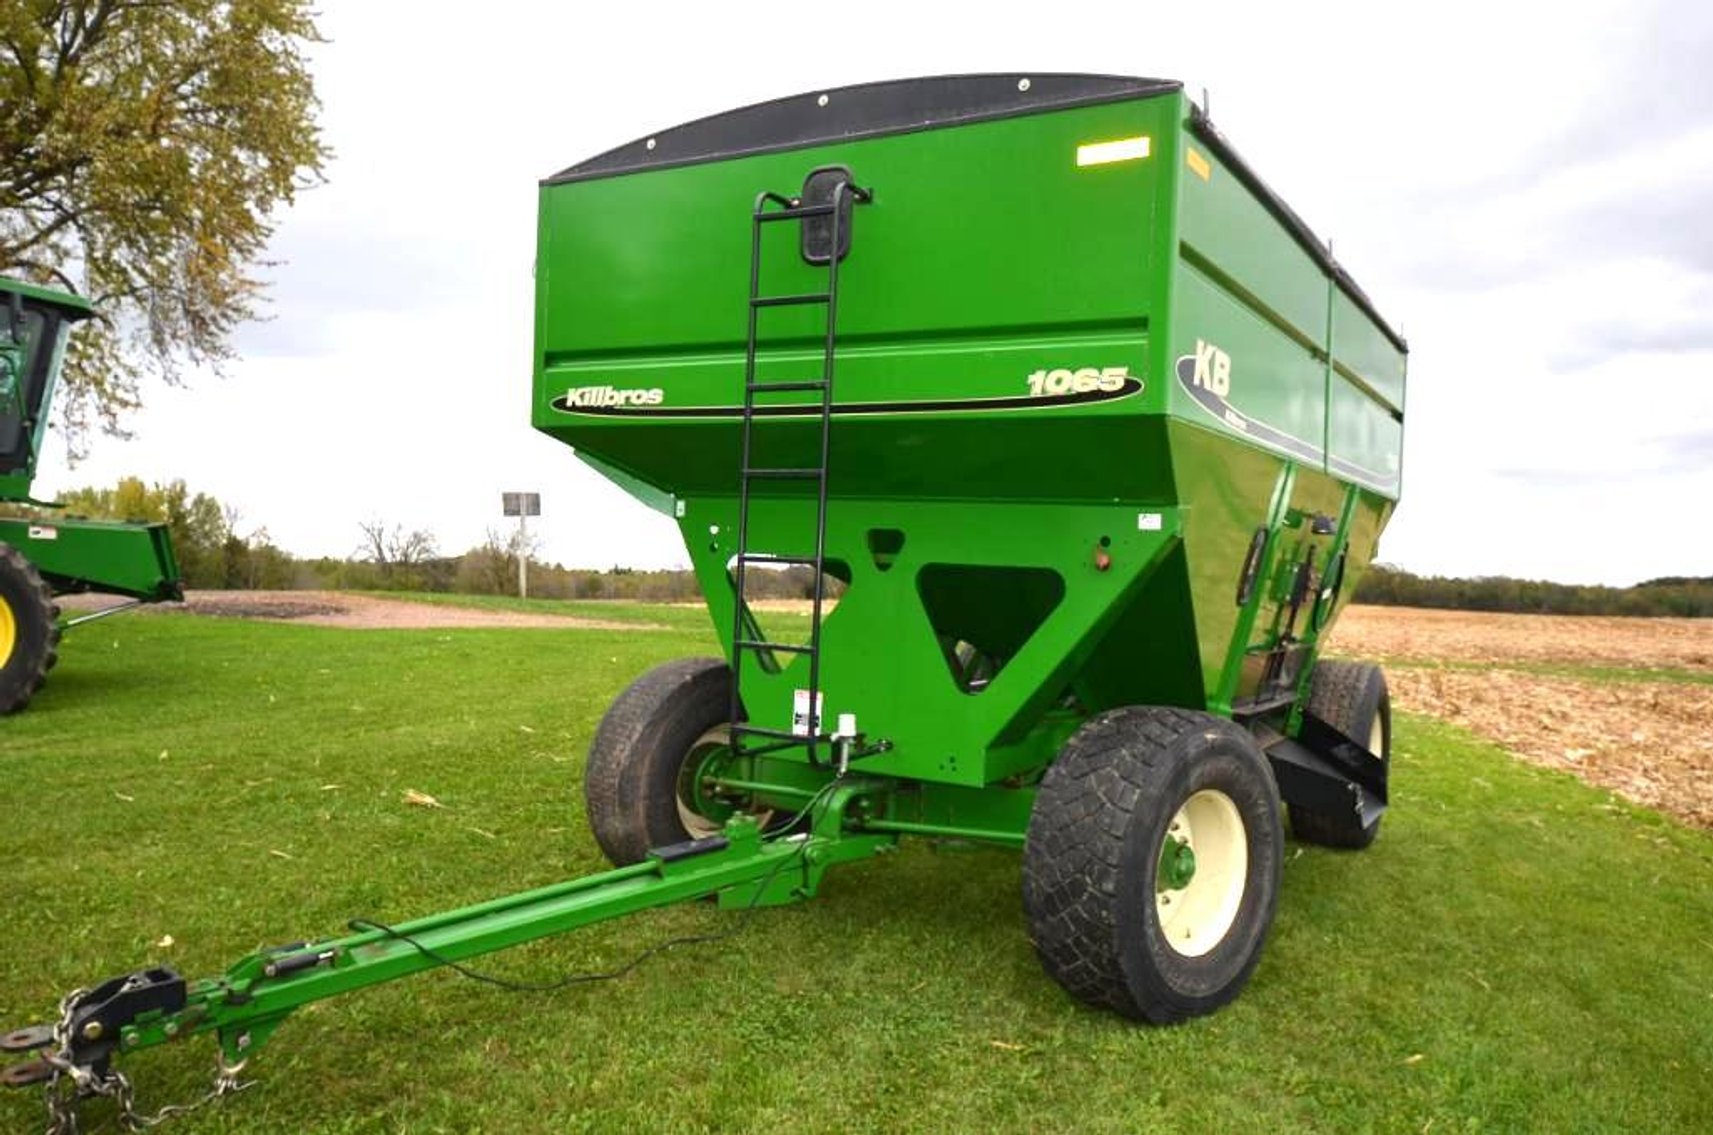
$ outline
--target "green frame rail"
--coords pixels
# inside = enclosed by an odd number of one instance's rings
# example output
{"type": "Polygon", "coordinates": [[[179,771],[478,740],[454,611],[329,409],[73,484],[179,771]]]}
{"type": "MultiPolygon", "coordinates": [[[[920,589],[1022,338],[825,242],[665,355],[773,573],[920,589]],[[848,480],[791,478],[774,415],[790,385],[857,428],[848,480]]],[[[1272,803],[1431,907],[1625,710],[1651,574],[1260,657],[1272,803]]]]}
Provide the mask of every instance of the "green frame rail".
{"type": "Polygon", "coordinates": [[[36,568],[56,594],[92,591],[126,596],[146,603],[182,599],[180,576],[167,525],[160,523],[135,523],[45,516],[26,518],[0,518],[0,540],[21,552],[36,568]]]}

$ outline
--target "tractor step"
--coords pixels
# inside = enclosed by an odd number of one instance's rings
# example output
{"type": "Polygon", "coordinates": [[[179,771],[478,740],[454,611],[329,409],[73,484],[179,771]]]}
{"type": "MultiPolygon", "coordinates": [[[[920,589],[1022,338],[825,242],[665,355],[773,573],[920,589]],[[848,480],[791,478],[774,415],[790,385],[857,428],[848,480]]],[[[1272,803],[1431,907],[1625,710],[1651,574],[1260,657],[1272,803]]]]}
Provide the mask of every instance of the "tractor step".
{"type": "Polygon", "coordinates": [[[750,301],[752,306],[757,308],[828,303],[832,298],[831,293],[815,293],[787,294],[771,296],[757,296],[750,301]]]}
{"type": "Polygon", "coordinates": [[[801,556],[779,555],[768,553],[744,553],[741,557],[746,564],[763,564],[805,566],[816,566],[817,562],[813,556],[801,556]]]}
{"type": "Polygon", "coordinates": [[[788,392],[818,390],[826,390],[829,384],[822,378],[821,380],[800,380],[773,382],[750,382],[746,384],[746,389],[753,391],[778,392],[788,392]]]}
{"type": "Polygon", "coordinates": [[[782,480],[795,479],[819,479],[825,476],[825,468],[813,467],[745,467],[742,472],[745,478],[782,480]]]}

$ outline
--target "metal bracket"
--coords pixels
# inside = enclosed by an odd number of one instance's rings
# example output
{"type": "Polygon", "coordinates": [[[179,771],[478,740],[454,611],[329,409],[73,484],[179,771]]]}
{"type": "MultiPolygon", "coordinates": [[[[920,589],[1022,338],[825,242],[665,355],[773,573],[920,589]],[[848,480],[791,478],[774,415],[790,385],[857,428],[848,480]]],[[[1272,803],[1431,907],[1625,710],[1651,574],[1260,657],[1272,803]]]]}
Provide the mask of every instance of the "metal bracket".
{"type": "Polygon", "coordinates": [[[159,967],[108,980],[82,996],[71,1011],[69,1036],[72,1062],[81,1067],[103,1068],[120,1042],[122,1029],[146,1015],[178,1013],[187,1005],[187,983],[172,969],[159,967]]]}
{"type": "Polygon", "coordinates": [[[55,1076],[56,1070],[52,1064],[43,1057],[34,1060],[12,1064],[0,1071],[0,1087],[23,1088],[47,1082],[55,1076]]]}
{"type": "Polygon", "coordinates": [[[0,1052],[28,1052],[47,1047],[53,1042],[53,1025],[38,1025],[19,1029],[0,1036],[0,1052]]]}

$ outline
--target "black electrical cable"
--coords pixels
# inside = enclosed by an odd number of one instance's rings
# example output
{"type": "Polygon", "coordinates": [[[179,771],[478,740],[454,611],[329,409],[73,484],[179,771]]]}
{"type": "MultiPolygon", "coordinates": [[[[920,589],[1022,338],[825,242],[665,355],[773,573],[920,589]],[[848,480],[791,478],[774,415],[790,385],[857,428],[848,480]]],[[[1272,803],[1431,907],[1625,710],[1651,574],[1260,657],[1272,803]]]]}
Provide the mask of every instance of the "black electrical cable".
{"type": "MultiPolygon", "coordinates": [[[[476,970],[448,957],[407,934],[381,922],[361,917],[350,919],[347,925],[353,932],[376,931],[410,946],[435,963],[450,969],[466,978],[513,992],[551,992],[577,985],[615,980],[626,975],[652,957],[679,946],[709,944],[732,938],[746,928],[767,889],[786,866],[800,861],[809,842],[806,838],[795,853],[783,856],[758,884],[754,895],[731,926],[710,933],[673,937],[646,948],[624,964],[612,970],[570,974],[545,983],[513,980],[476,970]]],[[[822,802],[822,798],[838,785],[840,778],[835,778],[820,789],[791,821],[767,838],[770,843],[784,838],[822,802]]]]}

